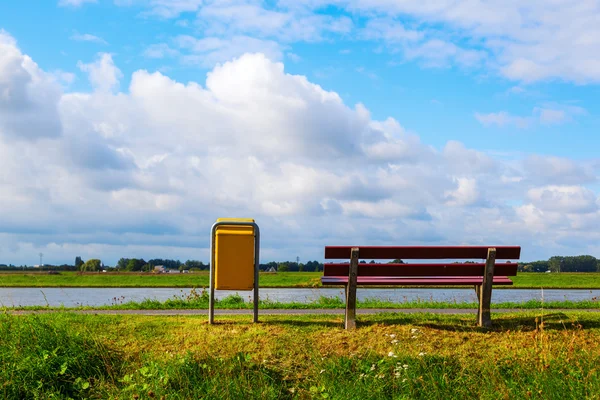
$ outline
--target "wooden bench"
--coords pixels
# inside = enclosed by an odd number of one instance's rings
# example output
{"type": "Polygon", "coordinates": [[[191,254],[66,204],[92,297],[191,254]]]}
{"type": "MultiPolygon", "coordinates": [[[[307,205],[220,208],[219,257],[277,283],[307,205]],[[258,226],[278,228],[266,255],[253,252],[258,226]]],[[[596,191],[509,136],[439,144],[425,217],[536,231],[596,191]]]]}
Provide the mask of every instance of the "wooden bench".
{"type": "Polygon", "coordinates": [[[479,326],[489,327],[491,324],[490,309],[492,285],[513,285],[508,276],[517,276],[517,262],[496,263],[496,259],[505,260],[519,260],[521,250],[519,246],[388,246],[325,246],[325,259],[349,259],[350,263],[324,263],[324,274],[321,280],[324,286],[344,286],[346,299],[345,328],[352,329],[356,327],[356,291],[359,286],[474,286],[479,302],[477,321],[479,326]],[[482,259],[487,261],[475,263],[458,263],[454,261],[446,263],[368,263],[359,263],[359,257],[368,260],[396,259],[407,260],[421,260],[440,259],[463,260],[482,259]]]}

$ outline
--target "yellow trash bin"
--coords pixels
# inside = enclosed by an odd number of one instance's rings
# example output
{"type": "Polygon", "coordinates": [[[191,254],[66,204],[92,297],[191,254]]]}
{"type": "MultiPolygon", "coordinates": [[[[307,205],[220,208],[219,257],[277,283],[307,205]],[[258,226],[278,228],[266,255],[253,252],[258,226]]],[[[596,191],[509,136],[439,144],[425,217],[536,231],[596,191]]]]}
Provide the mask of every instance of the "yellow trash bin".
{"type": "MultiPolygon", "coordinates": [[[[254,288],[255,256],[254,252],[255,248],[254,228],[250,226],[221,225],[216,228],[215,237],[215,288],[218,290],[250,290],[254,288]]],[[[244,222],[253,223],[254,219],[219,218],[216,222],[244,222]]]]}

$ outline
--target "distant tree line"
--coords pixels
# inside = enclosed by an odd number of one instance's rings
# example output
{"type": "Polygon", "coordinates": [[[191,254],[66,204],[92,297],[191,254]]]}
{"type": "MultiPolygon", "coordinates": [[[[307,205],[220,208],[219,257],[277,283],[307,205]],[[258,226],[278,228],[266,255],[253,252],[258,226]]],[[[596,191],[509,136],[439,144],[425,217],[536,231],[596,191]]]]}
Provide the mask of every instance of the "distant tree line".
{"type": "MultiPolygon", "coordinates": [[[[184,262],[170,259],[154,259],[148,260],[133,258],[121,258],[114,267],[106,266],[98,259],[92,259],[85,261],[80,257],[76,257],[74,265],[65,264],[59,265],[46,264],[40,267],[18,266],[11,264],[0,264],[0,271],[13,271],[17,270],[40,271],[71,271],[92,272],[101,270],[131,272],[149,272],[154,270],[156,266],[161,266],[166,269],[184,271],[198,271],[209,270],[210,264],[195,260],[188,260],[184,262]]],[[[600,272],[600,260],[590,255],[581,255],[579,256],[554,256],[547,260],[518,263],[518,271],[523,272],[600,272]]],[[[260,264],[259,269],[263,271],[282,272],[316,272],[323,271],[323,263],[316,261],[309,261],[305,263],[291,261],[275,262],[275,261],[260,264]]],[[[403,263],[403,260],[398,259],[389,262],[394,263],[403,263]]],[[[368,263],[364,259],[359,263],[368,263]]],[[[373,259],[369,263],[376,263],[373,259]]]]}
{"type": "MultiPolygon", "coordinates": [[[[53,265],[47,264],[42,267],[38,267],[20,266],[0,264],[0,270],[15,270],[24,269],[38,271],[48,271],[52,270],[59,271],[69,271],[94,272],[103,270],[112,271],[135,272],[151,272],[158,266],[164,267],[166,270],[193,271],[204,271],[209,270],[210,264],[195,260],[188,260],[182,263],[180,260],[164,259],[151,259],[147,261],[143,259],[133,258],[120,258],[115,266],[105,266],[100,259],[92,259],[85,261],[80,257],[76,257],[74,265],[62,264],[64,265],[53,265]]],[[[259,270],[265,272],[269,271],[280,272],[292,271],[293,272],[318,272],[323,270],[323,264],[316,261],[309,261],[306,263],[302,263],[290,261],[278,262],[260,263],[259,270]]]]}
{"type": "Polygon", "coordinates": [[[596,272],[600,272],[600,260],[590,255],[582,255],[578,256],[554,256],[546,261],[538,261],[523,263],[518,263],[518,271],[525,272],[596,272]]]}

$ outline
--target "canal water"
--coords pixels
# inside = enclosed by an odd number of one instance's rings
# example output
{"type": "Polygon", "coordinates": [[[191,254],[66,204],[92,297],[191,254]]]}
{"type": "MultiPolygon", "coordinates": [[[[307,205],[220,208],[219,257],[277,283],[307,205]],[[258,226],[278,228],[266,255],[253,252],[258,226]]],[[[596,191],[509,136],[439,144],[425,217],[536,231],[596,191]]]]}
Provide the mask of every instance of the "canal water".
{"type": "MultiPolygon", "coordinates": [[[[37,306],[67,307],[112,305],[132,301],[141,301],[148,299],[163,301],[175,297],[184,298],[189,295],[192,289],[160,288],[0,288],[0,307],[37,306]]],[[[414,301],[472,302],[477,301],[474,289],[430,289],[424,288],[412,289],[408,288],[376,289],[364,288],[357,291],[358,300],[371,299],[385,300],[400,303],[414,301]]],[[[548,301],[579,301],[600,298],[600,290],[548,289],[494,289],[491,302],[523,302],[534,299],[548,301]]],[[[343,288],[261,288],[259,294],[259,298],[282,302],[311,302],[322,297],[343,299],[343,288]]],[[[218,299],[237,293],[249,302],[252,298],[252,291],[215,291],[218,299]]]]}

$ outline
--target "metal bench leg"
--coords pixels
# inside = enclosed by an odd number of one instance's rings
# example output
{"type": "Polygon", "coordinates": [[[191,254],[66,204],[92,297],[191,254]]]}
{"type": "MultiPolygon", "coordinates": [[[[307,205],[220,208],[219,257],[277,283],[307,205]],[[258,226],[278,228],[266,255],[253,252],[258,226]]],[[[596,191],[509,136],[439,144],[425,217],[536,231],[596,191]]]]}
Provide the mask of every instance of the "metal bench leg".
{"type": "Polygon", "coordinates": [[[351,258],[350,262],[348,283],[346,287],[346,300],[345,323],[345,329],[356,329],[356,302],[357,280],[357,276],[359,252],[359,248],[351,248],[351,258]]]}
{"type": "Polygon", "coordinates": [[[479,325],[480,308],[481,290],[481,285],[475,285],[474,288],[477,298],[477,305],[478,303],[477,310],[477,316],[476,320],[479,325]]]}
{"type": "Polygon", "coordinates": [[[489,248],[484,271],[483,280],[481,288],[480,301],[478,317],[478,325],[484,327],[491,327],[491,317],[490,313],[492,289],[494,273],[494,269],[496,254],[496,248],[489,248]]]}

